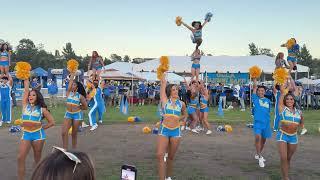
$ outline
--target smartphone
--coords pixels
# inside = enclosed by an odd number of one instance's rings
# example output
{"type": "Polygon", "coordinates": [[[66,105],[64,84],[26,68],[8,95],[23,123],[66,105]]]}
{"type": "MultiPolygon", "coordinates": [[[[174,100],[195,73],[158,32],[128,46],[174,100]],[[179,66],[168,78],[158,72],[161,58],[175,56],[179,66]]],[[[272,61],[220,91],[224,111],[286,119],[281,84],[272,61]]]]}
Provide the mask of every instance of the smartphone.
{"type": "Polygon", "coordinates": [[[137,170],[135,166],[127,165],[123,165],[121,168],[121,180],[136,180],[137,178],[137,170]]]}

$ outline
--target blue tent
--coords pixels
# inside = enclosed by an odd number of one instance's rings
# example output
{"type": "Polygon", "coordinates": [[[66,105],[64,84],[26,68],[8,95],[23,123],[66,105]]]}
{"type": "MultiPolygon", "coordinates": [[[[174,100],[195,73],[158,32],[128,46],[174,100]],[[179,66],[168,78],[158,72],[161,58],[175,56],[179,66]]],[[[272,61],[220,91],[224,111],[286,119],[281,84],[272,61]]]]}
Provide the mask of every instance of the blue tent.
{"type": "Polygon", "coordinates": [[[49,76],[48,75],[48,72],[43,69],[44,68],[39,67],[37,68],[33,70],[32,69],[32,73],[38,76],[45,77],[49,76]]]}

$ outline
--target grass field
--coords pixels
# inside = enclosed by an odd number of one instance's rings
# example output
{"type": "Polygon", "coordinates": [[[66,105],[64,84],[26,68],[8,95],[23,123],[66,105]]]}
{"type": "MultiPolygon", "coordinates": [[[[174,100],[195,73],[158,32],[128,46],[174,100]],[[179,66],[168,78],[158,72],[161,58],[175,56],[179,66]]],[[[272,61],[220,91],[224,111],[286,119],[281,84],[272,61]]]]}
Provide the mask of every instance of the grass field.
{"type": "MultiPolygon", "coordinates": [[[[250,109],[244,112],[240,112],[239,109],[229,110],[224,111],[224,116],[222,117],[217,115],[217,108],[210,108],[209,115],[209,121],[218,124],[243,124],[248,123],[253,121],[251,116],[250,109]]],[[[157,115],[157,105],[146,105],[144,106],[134,106],[130,107],[130,112],[129,116],[138,116],[142,119],[144,123],[156,123],[159,119],[157,115]]],[[[319,131],[320,123],[320,110],[304,110],[303,114],[305,121],[305,126],[311,134],[316,134],[320,135],[319,131]]],[[[119,111],[119,109],[115,107],[110,107],[112,108],[107,108],[107,113],[104,114],[104,124],[121,123],[127,122],[127,116],[122,115],[119,111]]],[[[49,108],[57,124],[61,124],[62,123],[65,111],[65,107],[64,104],[60,104],[57,108],[49,108]]],[[[13,111],[14,112],[13,119],[19,118],[21,114],[21,107],[15,107],[13,111]]],[[[88,121],[88,115],[87,117],[88,112],[85,112],[85,120],[88,121]]],[[[271,115],[271,125],[273,125],[273,112],[271,115]]]]}

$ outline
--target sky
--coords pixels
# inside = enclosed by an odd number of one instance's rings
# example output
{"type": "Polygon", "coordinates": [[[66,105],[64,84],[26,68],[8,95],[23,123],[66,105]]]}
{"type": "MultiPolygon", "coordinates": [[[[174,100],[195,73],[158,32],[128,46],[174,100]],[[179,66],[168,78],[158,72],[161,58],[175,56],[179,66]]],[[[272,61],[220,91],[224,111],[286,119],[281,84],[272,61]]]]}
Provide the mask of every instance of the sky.
{"type": "Polygon", "coordinates": [[[182,26],[178,27],[175,23],[175,16],[181,16],[185,22],[189,24],[195,20],[203,20],[207,12],[213,12],[213,19],[203,29],[203,42],[200,48],[207,54],[220,55],[243,56],[249,54],[248,44],[254,42],[258,47],[269,48],[275,53],[287,50],[279,46],[290,38],[295,37],[300,45],[306,44],[312,56],[320,59],[320,10],[320,1],[316,0],[303,1],[299,0],[170,0],[91,0],[57,0],[53,1],[47,0],[17,0],[9,1],[0,0],[0,6],[3,20],[0,25],[0,38],[10,42],[15,47],[21,38],[29,38],[37,44],[43,44],[46,50],[53,53],[56,49],[61,51],[67,42],[71,42],[77,55],[91,54],[93,50],[97,50],[102,56],[109,56],[113,53],[123,56],[128,54],[131,58],[138,57],[158,57],[164,55],[182,55],[191,54],[195,46],[191,41],[190,36],[191,32],[182,26]]]}

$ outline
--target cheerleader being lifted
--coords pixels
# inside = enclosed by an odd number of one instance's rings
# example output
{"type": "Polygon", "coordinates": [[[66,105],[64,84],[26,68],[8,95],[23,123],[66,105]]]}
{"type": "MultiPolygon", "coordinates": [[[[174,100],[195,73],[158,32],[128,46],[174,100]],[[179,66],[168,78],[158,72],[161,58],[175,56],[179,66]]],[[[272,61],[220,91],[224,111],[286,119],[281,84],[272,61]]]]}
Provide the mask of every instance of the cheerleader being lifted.
{"type": "Polygon", "coordinates": [[[191,38],[193,43],[196,44],[196,51],[199,48],[202,43],[202,30],[205,25],[209,22],[211,21],[212,13],[207,13],[205,17],[205,19],[204,23],[202,23],[199,21],[193,21],[191,25],[192,26],[190,26],[182,21],[182,17],[176,17],[176,22],[177,26],[181,26],[181,24],[187,28],[192,32],[191,38]]]}

